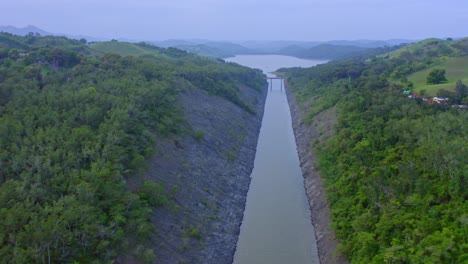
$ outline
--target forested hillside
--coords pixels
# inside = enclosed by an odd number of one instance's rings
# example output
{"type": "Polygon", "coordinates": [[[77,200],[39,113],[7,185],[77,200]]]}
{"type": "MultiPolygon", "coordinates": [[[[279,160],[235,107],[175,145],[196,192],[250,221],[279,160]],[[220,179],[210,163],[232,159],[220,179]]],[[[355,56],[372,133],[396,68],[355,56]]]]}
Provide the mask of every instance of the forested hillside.
{"type": "Polygon", "coordinates": [[[321,44],[314,47],[308,48],[304,48],[296,46],[290,46],[282,49],[277,53],[281,54],[293,56],[301,58],[310,59],[316,59],[331,60],[354,56],[364,53],[368,48],[361,47],[357,46],[347,46],[328,44],[321,44]]]}
{"type": "Polygon", "coordinates": [[[114,53],[105,53],[87,46],[85,42],[58,37],[43,37],[32,34],[22,37],[1,33],[0,41],[0,263],[70,263],[74,261],[85,263],[110,261],[127,251],[142,262],[153,261],[156,253],[146,243],[154,228],[150,220],[153,209],[167,203],[170,198],[165,187],[153,181],[132,181],[137,184],[130,190],[126,183],[145,170],[148,156],[163,155],[159,149],[155,155],[154,146],[159,142],[173,135],[191,135],[193,132],[187,122],[177,95],[186,89],[201,89],[212,95],[228,100],[253,115],[255,111],[251,103],[240,96],[240,86],[248,86],[259,92],[265,84],[261,72],[235,65],[204,58],[175,49],[161,49],[142,43],[135,46],[142,56],[124,56],[114,53]]]}
{"type": "Polygon", "coordinates": [[[412,73],[439,65],[446,61],[468,55],[468,38],[458,40],[428,40],[393,52],[371,57],[363,56],[321,65],[308,69],[281,69],[287,77],[289,87],[307,115],[301,122],[308,124],[317,124],[317,115],[332,108],[337,107],[337,121],[332,131],[319,131],[333,136],[324,141],[320,135],[310,143],[318,157],[317,165],[324,180],[328,199],[331,209],[332,226],[340,242],[340,250],[353,263],[466,263],[468,259],[468,163],[468,140],[467,135],[468,111],[458,108],[459,104],[467,101],[467,87],[462,82],[451,88],[449,103],[430,103],[418,95],[409,97],[402,93],[413,86],[407,77],[412,73]]]}

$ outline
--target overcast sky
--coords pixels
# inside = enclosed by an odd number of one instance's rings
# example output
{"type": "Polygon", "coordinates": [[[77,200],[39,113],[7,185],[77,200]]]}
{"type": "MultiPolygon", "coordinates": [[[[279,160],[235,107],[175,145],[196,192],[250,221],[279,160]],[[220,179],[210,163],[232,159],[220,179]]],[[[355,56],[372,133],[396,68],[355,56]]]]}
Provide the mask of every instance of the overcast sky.
{"type": "Polygon", "coordinates": [[[34,25],[48,32],[111,38],[126,38],[138,40],[190,39],[195,38],[218,40],[297,40],[318,41],[344,39],[350,40],[361,39],[390,39],[395,38],[418,39],[433,37],[461,37],[468,36],[468,0],[0,0],[0,25],[8,25],[19,26],[34,25]]]}

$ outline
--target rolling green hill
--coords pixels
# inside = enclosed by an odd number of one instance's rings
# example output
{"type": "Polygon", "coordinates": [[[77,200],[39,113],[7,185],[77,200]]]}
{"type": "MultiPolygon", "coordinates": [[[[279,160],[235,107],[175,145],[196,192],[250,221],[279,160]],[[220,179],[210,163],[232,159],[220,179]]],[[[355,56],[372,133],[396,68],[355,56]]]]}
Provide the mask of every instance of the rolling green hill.
{"type": "Polygon", "coordinates": [[[391,76],[391,80],[397,82],[400,80],[406,86],[414,85],[414,90],[419,93],[423,92],[427,96],[435,96],[441,90],[453,91],[458,80],[467,83],[468,79],[467,65],[468,59],[468,38],[463,38],[458,40],[453,40],[429,39],[412,44],[392,52],[378,56],[377,58],[395,62],[399,64],[395,68],[391,76]],[[435,68],[439,68],[446,71],[447,82],[440,84],[427,84],[426,79],[429,73],[435,68]]]}
{"type": "Polygon", "coordinates": [[[389,53],[384,55],[394,58],[400,57],[402,55],[407,52],[418,55],[429,54],[433,56],[439,54],[447,55],[456,51],[449,42],[441,39],[433,38],[429,38],[431,39],[426,39],[419,42],[414,43],[405,47],[389,53]]]}
{"type": "Polygon", "coordinates": [[[301,58],[312,59],[318,59],[329,60],[338,59],[360,54],[364,52],[369,49],[365,48],[356,46],[350,46],[326,44],[321,44],[314,47],[308,48],[304,48],[297,46],[289,46],[282,49],[277,53],[279,54],[293,56],[301,58]]]}
{"type": "Polygon", "coordinates": [[[188,44],[174,45],[173,47],[177,48],[203,56],[215,58],[223,58],[232,57],[236,55],[247,54],[261,54],[262,52],[249,49],[238,44],[231,43],[227,42],[206,42],[201,44],[188,44]]]}
{"type": "Polygon", "coordinates": [[[0,48],[14,49],[25,50],[36,49],[49,46],[49,47],[60,48],[79,53],[85,55],[96,55],[95,52],[78,40],[70,39],[63,37],[47,36],[29,35],[19,38],[16,36],[9,33],[0,33],[0,48]]]}
{"type": "Polygon", "coordinates": [[[217,58],[225,58],[233,56],[235,56],[235,54],[231,52],[214,47],[202,44],[197,44],[199,45],[180,45],[175,47],[186,51],[189,52],[203,56],[217,58]]]}
{"type": "Polygon", "coordinates": [[[160,56],[162,49],[154,46],[149,45],[142,43],[133,43],[114,41],[109,41],[105,42],[100,42],[94,43],[89,47],[92,49],[104,53],[113,53],[118,54],[122,56],[132,56],[151,55],[160,56]]]}
{"type": "MultiPolygon", "coordinates": [[[[155,210],[166,204],[176,191],[169,195],[168,189],[151,179],[138,177],[147,166],[149,157],[163,157],[165,148],[155,154],[155,145],[165,142],[183,152],[180,141],[167,139],[181,137],[192,139],[191,128],[185,119],[180,94],[184,91],[205,96],[204,104],[213,99],[215,107],[229,106],[243,117],[235,126],[244,129],[243,122],[251,117],[258,119],[255,112],[259,105],[248,95],[263,96],[264,76],[260,71],[221,61],[201,57],[174,48],[164,49],[144,44],[113,42],[97,43],[89,47],[84,43],[61,37],[17,36],[0,32],[0,263],[40,263],[46,261],[53,263],[112,263],[120,256],[146,263],[154,262],[156,252],[148,240],[157,228],[151,220],[155,210]]],[[[194,223],[194,216],[190,214],[190,223],[202,229],[207,222],[194,223]]],[[[190,237],[179,237],[185,247],[190,237]]],[[[178,204],[187,208],[194,203],[190,199],[190,205],[178,204]]],[[[197,239],[192,244],[203,246],[197,239]]],[[[174,164],[177,169],[185,164],[174,164]]],[[[183,182],[190,188],[190,181],[183,182]]],[[[166,241],[155,241],[158,245],[166,241]]]]}
{"type": "Polygon", "coordinates": [[[468,85],[468,56],[464,56],[462,57],[449,57],[445,59],[443,63],[438,64],[426,69],[416,72],[408,76],[409,81],[413,82],[414,86],[414,90],[419,93],[425,90],[424,94],[431,96],[436,96],[437,92],[442,89],[453,91],[455,87],[456,82],[459,80],[468,85]],[[426,83],[426,79],[430,71],[436,68],[440,68],[446,70],[446,75],[448,82],[440,84],[430,85],[426,83]]]}

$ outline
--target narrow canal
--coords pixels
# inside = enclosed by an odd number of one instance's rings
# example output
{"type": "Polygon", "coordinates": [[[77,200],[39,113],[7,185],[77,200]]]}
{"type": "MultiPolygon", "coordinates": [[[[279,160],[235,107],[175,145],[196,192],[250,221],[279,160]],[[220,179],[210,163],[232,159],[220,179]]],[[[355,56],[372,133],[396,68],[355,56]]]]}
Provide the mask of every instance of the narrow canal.
{"type": "MultiPolygon", "coordinates": [[[[313,227],[311,223],[310,211],[303,183],[303,179],[296,148],[296,144],[291,122],[290,110],[285,92],[280,80],[272,80],[272,86],[268,94],[257,149],[254,167],[241,229],[234,260],[234,264],[250,264],[319,263],[313,227]]],[[[273,77],[270,72],[282,67],[310,67],[325,61],[303,60],[292,57],[272,55],[241,55],[226,60],[243,65],[263,70],[268,76],[273,77]]]]}

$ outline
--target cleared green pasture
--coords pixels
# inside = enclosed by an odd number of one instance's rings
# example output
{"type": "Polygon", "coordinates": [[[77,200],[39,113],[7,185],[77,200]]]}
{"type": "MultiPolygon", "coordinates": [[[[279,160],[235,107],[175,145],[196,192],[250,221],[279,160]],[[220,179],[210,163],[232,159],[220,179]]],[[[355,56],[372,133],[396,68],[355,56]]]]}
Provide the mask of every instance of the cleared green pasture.
{"type": "Polygon", "coordinates": [[[153,55],[162,55],[158,51],[148,48],[136,45],[131,43],[114,41],[108,42],[99,42],[92,45],[91,44],[91,48],[97,51],[108,53],[113,53],[118,54],[124,56],[130,56],[128,55],[137,56],[150,54],[153,55]]]}
{"type": "Polygon", "coordinates": [[[468,84],[468,55],[463,57],[455,57],[449,58],[444,62],[438,65],[432,67],[412,74],[408,76],[408,80],[414,83],[414,87],[415,91],[419,93],[424,90],[426,95],[432,96],[436,95],[438,90],[443,89],[450,90],[454,90],[456,82],[459,80],[462,80],[464,84],[468,84]],[[434,85],[430,85],[426,83],[426,79],[430,71],[436,68],[446,69],[446,75],[448,82],[440,84],[434,85]]]}

